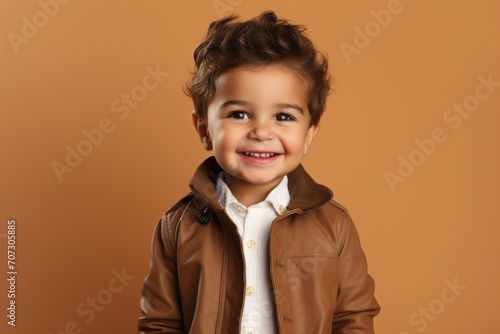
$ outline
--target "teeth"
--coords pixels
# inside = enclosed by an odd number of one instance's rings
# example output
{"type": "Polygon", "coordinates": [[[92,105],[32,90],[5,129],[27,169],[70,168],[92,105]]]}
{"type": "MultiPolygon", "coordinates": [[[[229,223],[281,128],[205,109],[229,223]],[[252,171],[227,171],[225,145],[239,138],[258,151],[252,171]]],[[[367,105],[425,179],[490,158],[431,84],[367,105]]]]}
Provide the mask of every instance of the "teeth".
{"type": "Polygon", "coordinates": [[[272,157],[276,154],[274,153],[264,153],[248,152],[244,152],[245,155],[258,158],[267,158],[272,157]]]}

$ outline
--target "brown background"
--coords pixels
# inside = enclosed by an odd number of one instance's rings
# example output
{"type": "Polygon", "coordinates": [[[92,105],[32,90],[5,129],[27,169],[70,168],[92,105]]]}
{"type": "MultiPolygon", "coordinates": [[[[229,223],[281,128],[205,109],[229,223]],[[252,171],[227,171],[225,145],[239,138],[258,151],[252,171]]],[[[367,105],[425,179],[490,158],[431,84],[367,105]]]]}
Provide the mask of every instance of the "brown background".
{"type": "Polygon", "coordinates": [[[319,48],[329,55],[335,86],[319,134],[304,165],[317,180],[333,188],[337,200],[349,208],[359,230],[371,272],[377,283],[376,295],[384,310],[376,320],[377,333],[395,334],[432,333],[491,333],[497,330],[499,263],[499,156],[500,86],[474,106],[474,95],[481,76],[500,83],[499,2],[491,0],[471,1],[446,1],[402,0],[385,28],[376,25],[371,11],[385,10],[392,1],[252,1],[248,0],[190,1],[71,1],[64,5],[48,0],[53,17],[44,16],[39,1],[4,0],[0,5],[1,60],[0,65],[0,223],[0,277],[6,276],[7,219],[17,219],[17,327],[6,326],[7,289],[3,278],[0,293],[0,332],[7,333],[74,333],[73,325],[85,333],[135,333],[141,284],[147,272],[151,234],[158,217],[187,190],[187,183],[196,166],[207,155],[202,149],[190,123],[191,101],[181,92],[192,68],[192,53],[210,22],[233,10],[245,19],[272,8],[281,16],[308,26],[308,33],[319,48]],[[86,138],[81,131],[96,129],[104,118],[114,127],[70,173],[63,173],[61,183],[53,169],[53,162],[65,164],[67,146],[74,148],[86,138]],[[123,94],[140,93],[146,67],[170,73],[125,117],[112,111],[111,104],[123,94]],[[448,108],[466,102],[473,111],[455,130],[445,119],[448,108]],[[391,187],[386,179],[385,172],[398,173],[401,156],[420,164],[391,187]],[[441,128],[445,140],[426,156],[418,152],[417,139],[428,143],[435,128],[441,128]],[[134,277],[121,292],[109,292],[114,270],[134,277]],[[86,303],[96,297],[107,304],[92,318],[77,312],[91,309],[86,303]],[[348,58],[341,51],[342,42],[354,46],[362,46],[348,58]],[[372,29],[369,43],[356,35],[356,29],[372,29]],[[24,27],[34,17],[39,26],[37,33],[24,27]],[[449,291],[445,282],[460,284],[459,290],[449,291]],[[217,12],[216,5],[226,4],[223,13],[217,12]],[[30,37],[17,44],[23,32],[30,37]]]}

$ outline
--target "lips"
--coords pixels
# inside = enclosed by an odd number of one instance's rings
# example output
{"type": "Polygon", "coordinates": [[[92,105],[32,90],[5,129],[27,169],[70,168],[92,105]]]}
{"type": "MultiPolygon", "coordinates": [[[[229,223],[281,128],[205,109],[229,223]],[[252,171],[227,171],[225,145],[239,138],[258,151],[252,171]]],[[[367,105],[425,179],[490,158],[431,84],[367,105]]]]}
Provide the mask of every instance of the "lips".
{"type": "Polygon", "coordinates": [[[256,152],[241,152],[246,156],[258,158],[270,158],[275,156],[276,154],[277,153],[272,153],[264,152],[266,153],[256,152]]]}

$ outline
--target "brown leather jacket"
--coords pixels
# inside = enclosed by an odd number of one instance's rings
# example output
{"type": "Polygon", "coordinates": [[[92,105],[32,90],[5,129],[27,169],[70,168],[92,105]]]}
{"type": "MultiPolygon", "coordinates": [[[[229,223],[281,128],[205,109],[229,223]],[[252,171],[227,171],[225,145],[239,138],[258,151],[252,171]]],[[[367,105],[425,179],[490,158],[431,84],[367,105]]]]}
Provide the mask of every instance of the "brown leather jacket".
{"type": "MultiPolygon", "coordinates": [[[[279,333],[313,334],[334,333],[374,333],[373,318],[381,310],[374,297],[374,282],[367,272],[367,266],[357,233],[346,209],[332,200],[332,192],[327,188],[318,184],[300,166],[288,175],[291,198],[287,211],[272,222],[270,241],[270,267],[279,333]]],[[[213,179],[221,169],[213,157],[206,160],[197,170],[190,184],[192,192],[177,203],[161,218],[154,233],[149,273],[144,282],[141,302],[142,316],[139,320],[139,333],[205,333],[238,334],[245,295],[245,270],[241,240],[236,228],[216,199],[213,179]]]]}

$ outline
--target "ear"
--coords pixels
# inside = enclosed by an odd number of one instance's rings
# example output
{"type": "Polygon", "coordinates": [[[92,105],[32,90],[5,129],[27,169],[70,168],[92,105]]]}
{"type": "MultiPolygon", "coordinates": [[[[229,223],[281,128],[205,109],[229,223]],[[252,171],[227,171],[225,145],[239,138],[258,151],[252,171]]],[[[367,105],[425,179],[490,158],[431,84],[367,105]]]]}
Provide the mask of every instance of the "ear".
{"type": "Polygon", "coordinates": [[[193,124],[198,134],[202,144],[204,148],[208,151],[212,150],[212,143],[209,135],[206,121],[202,119],[199,115],[196,114],[196,111],[192,111],[192,118],[193,124]]]}
{"type": "Polygon", "coordinates": [[[305,157],[308,153],[313,140],[317,133],[319,129],[319,126],[317,125],[311,125],[308,130],[306,134],[304,145],[304,155],[305,157]]]}

